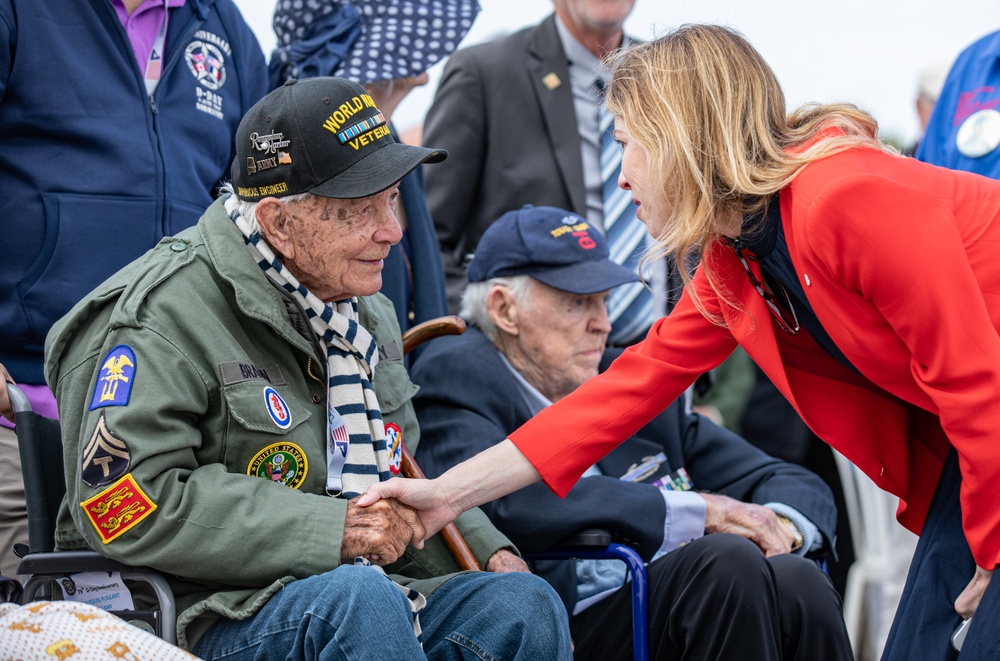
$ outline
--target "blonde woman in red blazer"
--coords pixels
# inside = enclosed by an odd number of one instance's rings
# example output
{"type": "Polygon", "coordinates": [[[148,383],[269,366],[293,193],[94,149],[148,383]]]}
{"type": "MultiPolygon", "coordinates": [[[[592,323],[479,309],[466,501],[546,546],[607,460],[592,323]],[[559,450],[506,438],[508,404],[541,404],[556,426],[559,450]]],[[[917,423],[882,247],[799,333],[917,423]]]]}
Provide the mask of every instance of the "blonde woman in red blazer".
{"type": "Polygon", "coordinates": [[[852,106],[809,106],[786,117],[781,86],[759,54],[738,34],[718,26],[694,25],[631,49],[617,59],[606,105],[617,115],[616,133],[624,148],[621,186],[632,191],[640,217],[659,240],[660,253],[703,258],[678,307],[605,372],[528,422],[507,440],[429,483],[385,482],[365,497],[394,496],[418,508],[430,532],[461,511],[540,479],[564,495],[586,468],[656,415],[699,375],[721,363],[738,344],[745,348],[818,435],[849,458],[884,489],[900,497],[899,521],[922,536],[883,659],[954,659],[949,635],[964,618],[977,611],[961,659],[994,657],[998,650],[1000,587],[988,588],[1000,547],[1000,182],[930,166],[885,151],[877,140],[875,120],[852,106]],[[768,235],[777,247],[765,258],[748,249],[768,235]]]}

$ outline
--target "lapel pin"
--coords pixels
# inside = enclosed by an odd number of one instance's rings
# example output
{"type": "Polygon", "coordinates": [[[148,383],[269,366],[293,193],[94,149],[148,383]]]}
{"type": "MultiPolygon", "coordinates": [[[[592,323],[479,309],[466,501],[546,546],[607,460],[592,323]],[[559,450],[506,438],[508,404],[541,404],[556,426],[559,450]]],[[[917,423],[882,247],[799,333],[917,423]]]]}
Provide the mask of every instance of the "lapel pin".
{"type": "Polygon", "coordinates": [[[556,73],[551,72],[542,77],[542,82],[550,91],[554,90],[560,86],[562,82],[556,73]]]}

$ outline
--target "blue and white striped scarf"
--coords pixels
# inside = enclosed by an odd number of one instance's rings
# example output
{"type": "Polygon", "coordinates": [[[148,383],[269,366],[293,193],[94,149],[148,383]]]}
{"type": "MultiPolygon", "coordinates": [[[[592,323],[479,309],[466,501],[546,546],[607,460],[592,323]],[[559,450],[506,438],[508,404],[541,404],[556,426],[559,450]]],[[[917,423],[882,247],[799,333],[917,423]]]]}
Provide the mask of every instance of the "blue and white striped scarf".
{"type": "MultiPolygon", "coordinates": [[[[239,213],[236,196],[229,195],[224,203],[227,212],[243,235],[248,250],[267,277],[297,300],[305,311],[311,326],[327,350],[327,404],[328,414],[327,449],[328,459],[337,449],[334,433],[342,421],[346,426],[349,436],[349,445],[341,476],[341,488],[331,488],[331,477],[328,473],[327,491],[331,495],[349,499],[361,494],[370,484],[390,479],[383,420],[371,382],[378,359],[377,343],[372,335],[357,322],[357,298],[326,305],[300,283],[282,264],[259,232],[252,231],[249,222],[239,213]]],[[[426,604],[426,598],[419,592],[393,582],[408,598],[413,616],[414,633],[419,638],[421,631],[418,614],[426,604]]],[[[367,566],[385,575],[384,570],[359,556],[353,564],[367,566]]]]}
{"type": "Polygon", "coordinates": [[[248,249],[268,278],[291,295],[304,309],[313,330],[327,350],[327,415],[328,494],[349,499],[364,493],[367,486],[390,478],[383,419],[371,382],[378,359],[377,343],[370,333],[358,323],[356,297],[327,305],[315,296],[292,275],[258,232],[251,231],[251,225],[238,211],[236,198],[231,195],[225,202],[227,211],[243,235],[248,249]]]}

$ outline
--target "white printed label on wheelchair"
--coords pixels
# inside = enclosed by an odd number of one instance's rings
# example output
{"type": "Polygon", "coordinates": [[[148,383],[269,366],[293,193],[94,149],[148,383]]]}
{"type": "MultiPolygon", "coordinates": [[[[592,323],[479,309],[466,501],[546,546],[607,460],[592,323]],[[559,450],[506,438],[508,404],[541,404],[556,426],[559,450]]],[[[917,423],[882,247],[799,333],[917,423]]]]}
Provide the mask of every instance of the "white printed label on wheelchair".
{"type": "Polygon", "coordinates": [[[81,503],[83,510],[105,545],[109,543],[137,525],[157,509],[156,504],[144,493],[130,473],[129,473],[97,495],[81,503]]]}
{"type": "Polygon", "coordinates": [[[104,610],[134,610],[134,605],[131,593],[124,583],[119,572],[83,572],[60,578],[59,583],[65,600],[88,604],[104,610]]]}
{"type": "Polygon", "coordinates": [[[129,471],[131,457],[129,448],[126,442],[117,436],[108,428],[105,413],[101,412],[93,433],[83,451],[82,462],[81,479],[86,485],[95,488],[109,484],[129,471]]]}
{"type": "Polygon", "coordinates": [[[387,423],[385,426],[385,438],[387,450],[389,469],[393,475],[399,475],[401,470],[402,456],[402,432],[399,426],[394,423],[387,423]]]}
{"type": "Polygon", "coordinates": [[[89,410],[110,406],[126,406],[129,401],[132,388],[134,384],[137,367],[137,360],[134,351],[126,345],[118,345],[109,351],[101,363],[89,410]]]}
{"type": "Polygon", "coordinates": [[[247,475],[258,477],[293,488],[298,488],[304,481],[307,473],[308,465],[306,457],[300,447],[291,443],[283,442],[267,446],[254,455],[247,467],[247,475]]]}

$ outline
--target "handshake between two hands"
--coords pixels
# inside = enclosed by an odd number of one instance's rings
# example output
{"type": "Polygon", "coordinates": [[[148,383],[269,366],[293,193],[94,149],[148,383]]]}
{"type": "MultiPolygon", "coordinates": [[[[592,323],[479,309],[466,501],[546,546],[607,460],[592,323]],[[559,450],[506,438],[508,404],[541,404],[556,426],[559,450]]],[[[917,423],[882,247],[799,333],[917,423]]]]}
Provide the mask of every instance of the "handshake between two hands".
{"type": "MultiPolygon", "coordinates": [[[[433,481],[397,478],[371,486],[364,494],[351,500],[348,505],[341,551],[342,560],[346,561],[361,556],[378,565],[383,566],[396,562],[403,554],[408,544],[422,550],[425,541],[462,513],[444,505],[442,497],[436,492],[433,481]]],[[[486,566],[487,571],[499,573],[529,570],[524,560],[509,550],[502,549],[493,553],[486,566]]]]}

